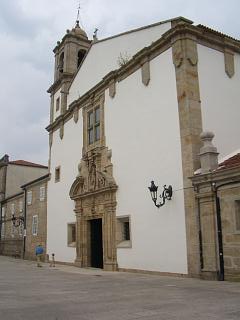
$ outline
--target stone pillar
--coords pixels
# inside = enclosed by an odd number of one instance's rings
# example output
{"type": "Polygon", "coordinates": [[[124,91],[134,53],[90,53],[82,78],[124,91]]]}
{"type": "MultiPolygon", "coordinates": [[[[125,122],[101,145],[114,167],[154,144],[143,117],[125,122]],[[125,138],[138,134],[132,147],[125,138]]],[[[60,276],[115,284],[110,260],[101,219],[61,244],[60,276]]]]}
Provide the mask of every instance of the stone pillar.
{"type": "Polygon", "coordinates": [[[216,218],[215,199],[215,195],[212,189],[212,185],[208,182],[208,183],[199,185],[199,191],[197,196],[199,200],[200,225],[201,234],[202,238],[202,253],[203,267],[201,271],[201,277],[205,279],[217,280],[218,266],[217,244],[216,218]]]}
{"type": "Polygon", "coordinates": [[[199,276],[200,272],[199,246],[198,231],[198,224],[196,212],[197,207],[195,202],[194,193],[189,177],[193,175],[194,171],[199,168],[199,152],[201,145],[200,134],[202,131],[202,126],[201,107],[199,86],[198,71],[198,65],[197,42],[196,38],[192,35],[187,33],[184,28],[184,24],[180,24],[178,27],[180,33],[176,37],[172,39],[172,51],[173,61],[175,68],[178,105],[181,143],[183,176],[184,196],[185,212],[186,226],[187,249],[188,267],[188,274],[194,277],[199,276]]]}
{"type": "Polygon", "coordinates": [[[9,160],[9,159],[8,155],[3,155],[5,156],[1,159],[0,160],[0,201],[4,200],[5,196],[6,188],[6,183],[7,167],[9,160]]]}
{"type": "Polygon", "coordinates": [[[218,167],[218,153],[216,148],[212,143],[213,137],[214,139],[214,134],[211,132],[202,132],[200,136],[200,137],[203,142],[203,146],[200,150],[201,173],[206,173],[210,172],[214,170],[218,167]]]}

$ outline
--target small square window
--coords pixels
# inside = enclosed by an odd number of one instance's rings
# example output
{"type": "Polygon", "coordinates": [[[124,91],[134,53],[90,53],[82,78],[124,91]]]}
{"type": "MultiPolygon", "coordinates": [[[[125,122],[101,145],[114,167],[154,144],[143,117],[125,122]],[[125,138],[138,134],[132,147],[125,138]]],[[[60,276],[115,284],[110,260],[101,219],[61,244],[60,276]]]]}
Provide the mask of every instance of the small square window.
{"type": "Polygon", "coordinates": [[[13,202],[11,205],[11,214],[14,215],[15,215],[15,205],[13,202]]]}
{"type": "Polygon", "coordinates": [[[76,224],[74,223],[69,223],[68,226],[68,246],[75,247],[76,245],[76,224]]]}
{"type": "Polygon", "coordinates": [[[38,216],[36,215],[34,215],[32,221],[32,233],[33,235],[37,235],[38,233],[38,216]]]}
{"type": "Polygon", "coordinates": [[[120,217],[117,217],[117,239],[118,247],[128,248],[131,247],[131,241],[130,222],[130,217],[128,216],[124,216],[120,217]]]}
{"type": "Polygon", "coordinates": [[[236,231],[240,232],[240,200],[236,200],[235,203],[235,213],[236,231]]]}
{"type": "Polygon", "coordinates": [[[21,199],[19,202],[19,211],[22,212],[23,212],[23,202],[21,199]]]}
{"type": "Polygon", "coordinates": [[[56,167],[55,170],[55,182],[59,182],[60,180],[60,167],[56,167]]]}
{"type": "Polygon", "coordinates": [[[28,191],[27,194],[27,205],[31,205],[32,203],[32,191],[28,191]]]}
{"type": "Polygon", "coordinates": [[[40,193],[39,197],[40,201],[44,201],[45,197],[45,186],[41,186],[40,189],[40,193]]]}
{"type": "Polygon", "coordinates": [[[60,107],[60,100],[59,96],[56,100],[56,111],[59,111],[60,107]]]}

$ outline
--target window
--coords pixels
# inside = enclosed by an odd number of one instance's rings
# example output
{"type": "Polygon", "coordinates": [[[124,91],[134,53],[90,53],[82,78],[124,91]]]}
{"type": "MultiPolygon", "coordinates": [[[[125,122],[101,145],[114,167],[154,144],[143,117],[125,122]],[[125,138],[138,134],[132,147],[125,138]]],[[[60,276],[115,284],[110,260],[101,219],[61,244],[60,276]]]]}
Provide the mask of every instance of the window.
{"type": "Polygon", "coordinates": [[[34,215],[32,221],[32,233],[33,235],[37,235],[38,233],[38,216],[36,215],[34,215]]]}
{"type": "Polygon", "coordinates": [[[69,223],[68,226],[68,246],[72,246],[72,247],[76,246],[76,224],[74,223],[69,223]]]}
{"type": "Polygon", "coordinates": [[[14,215],[15,215],[15,205],[13,202],[11,205],[11,214],[14,215]]]}
{"type": "Polygon", "coordinates": [[[235,213],[236,231],[240,232],[240,200],[236,200],[235,203],[236,208],[235,213]]]}
{"type": "Polygon", "coordinates": [[[60,107],[60,100],[59,96],[56,100],[56,111],[59,111],[60,107]]]}
{"type": "Polygon", "coordinates": [[[60,167],[56,167],[55,170],[55,182],[59,182],[60,180],[60,167]]]}
{"type": "Polygon", "coordinates": [[[19,211],[22,212],[23,212],[23,202],[21,199],[19,202],[19,211]]]}
{"type": "Polygon", "coordinates": [[[40,201],[44,201],[45,197],[45,186],[41,186],[40,189],[40,196],[39,197],[40,201]]]}
{"type": "Polygon", "coordinates": [[[32,191],[28,191],[27,194],[27,205],[31,205],[32,203],[32,191]]]}
{"type": "Polygon", "coordinates": [[[128,216],[123,216],[121,217],[117,217],[117,239],[118,247],[125,247],[123,248],[131,247],[131,241],[130,222],[130,217],[128,216]]]}
{"type": "Polygon", "coordinates": [[[130,232],[129,225],[129,221],[125,221],[124,223],[123,221],[123,240],[126,241],[130,240],[130,232]]]}
{"type": "Polygon", "coordinates": [[[59,59],[59,72],[62,73],[63,73],[64,69],[64,52],[62,52],[59,59]]]}
{"type": "Polygon", "coordinates": [[[4,223],[5,219],[5,207],[2,207],[2,220],[1,229],[2,227],[1,232],[1,237],[4,238],[5,236],[5,221],[4,223]]]}
{"type": "Polygon", "coordinates": [[[92,144],[97,141],[100,140],[100,108],[98,105],[98,107],[94,109],[88,113],[88,144],[92,144]]]}
{"type": "Polygon", "coordinates": [[[78,51],[78,54],[77,67],[79,67],[81,63],[82,62],[85,55],[86,51],[81,49],[81,50],[78,51]]]}

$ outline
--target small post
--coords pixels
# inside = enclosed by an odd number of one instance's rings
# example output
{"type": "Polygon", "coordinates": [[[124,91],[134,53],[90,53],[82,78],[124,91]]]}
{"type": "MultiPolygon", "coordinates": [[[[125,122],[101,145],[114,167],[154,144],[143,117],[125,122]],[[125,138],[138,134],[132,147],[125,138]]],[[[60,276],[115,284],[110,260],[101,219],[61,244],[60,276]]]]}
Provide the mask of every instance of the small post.
{"type": "Polygon", "coordinates": [[[214,170],[218,167],[218,154],[217,149],[212,143],[213,137],[214,139],[214,134],[211,132],[206,131],[201,133],[200,137],[203,143],[203,145],[200,151],[200,152],[201,173],[208,173],[214,170]]]}
{"type": "Polygon", "coordinates": [[[52,253],[52,259],[50,263],[50,267],[55,267],[55,255],[56,254],[52,253]]]}

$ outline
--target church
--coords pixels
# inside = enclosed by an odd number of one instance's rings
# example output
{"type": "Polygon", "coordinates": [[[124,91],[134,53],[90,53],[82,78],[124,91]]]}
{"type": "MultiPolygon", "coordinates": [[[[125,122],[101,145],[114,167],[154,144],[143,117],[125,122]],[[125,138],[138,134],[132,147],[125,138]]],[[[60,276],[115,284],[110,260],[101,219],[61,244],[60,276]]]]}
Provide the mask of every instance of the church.
{"type": "MultiPolygon", "coordinates": [[[[96,33],[91,41],[77,20],[75,27],[67,32],[54,49],[55,59],[54,82],[48,90],[51,99],[50,110],[50,123],[47,128],[49,135],[49,163],[50,179],[48,183],[47,218],[47,249],[50,257],[53,252],[57,261],[84,267],[102,268],[107,271],[153,272],[162,274],[199,277],[215,279],[221,272],[218,256],[222,254],[215,236],[202,238],[199,218],[200,210],[197,192],[204,198],[203,180],[212,182],[212,178],[203,174],[210,174],[218,165],[211,165],[213,156],[215,160],[218,152],[222,158],[239,149],[240,84],[240,41],[202,25],[197,25],[185,18],[179,17],[98,40],[96,33]],[[213,137],[209,132],[201,136],[201,132],[212,131],[215,135],[214,143],[218,151],[209,142],[213,137]],[[208,160],[207,171],[196,171],[205,166],[208,160]],[[158,190],[160,198],[156,196],[158,190]]],[[[240,250],[240,230],[236,230],[235,247],[240,250]]],[[[240,274],[240,265],[236,256],[233,269],[240,274]]],[[[240,203],[240,190],[235,195],[234,201],[240,203]]],[[[210,233],[215,235],[215,225],[213,221],[210,233]]],[[[239,162],[235,175],[239,177],[239,162]]],[[[205,216],[211,211],[205,211],[205,216]]]]}

